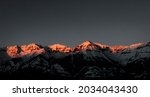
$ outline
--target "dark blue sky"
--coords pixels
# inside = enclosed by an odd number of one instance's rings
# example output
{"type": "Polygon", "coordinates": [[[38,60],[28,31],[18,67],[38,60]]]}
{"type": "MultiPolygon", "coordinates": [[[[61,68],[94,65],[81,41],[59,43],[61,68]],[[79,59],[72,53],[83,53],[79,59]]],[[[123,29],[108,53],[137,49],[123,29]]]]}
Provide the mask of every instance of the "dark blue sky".
{"type": "Polygon", "coordinates": [[[110,45],[126,45],[139,42],[143,42],[150,41],[149,36],[150,38],[150,0],[1,0],[0,3],[0,47],[8,45],[15,45],[15,44],[19,45],[23,44],[36,43],[43,45],[47,45],[56,43],[65,44],[69,46],[74,46],[86,40],[90,40],[94,42],[99,42],[110,45]]]}

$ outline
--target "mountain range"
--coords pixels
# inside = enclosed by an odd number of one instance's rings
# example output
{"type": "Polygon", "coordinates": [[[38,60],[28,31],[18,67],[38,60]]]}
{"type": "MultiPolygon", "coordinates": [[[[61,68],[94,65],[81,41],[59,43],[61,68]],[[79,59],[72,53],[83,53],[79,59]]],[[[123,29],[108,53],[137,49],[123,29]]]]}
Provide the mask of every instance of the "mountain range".
{"type": "Polygon", "coordinates": [[[135,79],[150,79],[150,42],[131,44],[133,45],[125,46],[120,45],[118,46],[112,46],[106,45],[99,43],[95,43],[90,41],[86,41],[78,45],[73,48],[63,45],[60,44],[56,44],[47,46],[43,46],[38,44],[33,43],[28,45],[24,45],[18,46],[18,45],[3,47],[5,48],[0,48],[0,71],[1,79],[103,79],[101,80],[110,79],[115,79],[113,80],[122,79],[128,79],[126,80],[135,79]]]}

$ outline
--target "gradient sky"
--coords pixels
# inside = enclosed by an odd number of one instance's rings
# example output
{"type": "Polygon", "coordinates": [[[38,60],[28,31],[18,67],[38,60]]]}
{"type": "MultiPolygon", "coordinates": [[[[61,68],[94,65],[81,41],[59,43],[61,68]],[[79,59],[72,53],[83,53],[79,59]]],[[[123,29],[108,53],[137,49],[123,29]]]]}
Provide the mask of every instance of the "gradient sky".
{"type": "Polygon", "coordinates": [[[0,0],[0,47],[8,45],[13,45],[17,44],[17,45],[33,43],[37,43],[43,45],[47,45],[56,43],[65,44],[72,47],[86,40],[90,40],[94,42],[99,42],[110,45],[120,45],[118,44],[126,45],[139,42],[143,42],[150,41],[150,0],[0,0]]]}

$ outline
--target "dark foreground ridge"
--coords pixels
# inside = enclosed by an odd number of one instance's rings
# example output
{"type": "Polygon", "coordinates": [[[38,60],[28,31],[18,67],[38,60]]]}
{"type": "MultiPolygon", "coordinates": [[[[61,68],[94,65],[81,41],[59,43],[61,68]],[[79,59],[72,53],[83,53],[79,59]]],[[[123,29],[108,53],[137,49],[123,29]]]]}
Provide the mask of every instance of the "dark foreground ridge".
{"type": "Polygon", "coordinates": [[[117,80],[126,79],[124,80],[137,79],[150,79],[150,42],[134,44],[129,46],[112,46],[104,45],[99,43],[95,43],[88,41],[86,41],[81,44],[73,48],[68,47],[64,45],[56,44],[44,47],[40,45],[36,44],[32,44],[19,46],[11,46],[5,47],[0,49],[0,79],[18,79],[16,80],[23,79],[29,79],[27,80],[34,79],[32,80],[37,79],[41,80],[46,79],[56,79],[60,80],[65,79],[96,79],[96,80],[100,79],[104,80],[106,79],[110,80],[112,79],[117,80]]]}

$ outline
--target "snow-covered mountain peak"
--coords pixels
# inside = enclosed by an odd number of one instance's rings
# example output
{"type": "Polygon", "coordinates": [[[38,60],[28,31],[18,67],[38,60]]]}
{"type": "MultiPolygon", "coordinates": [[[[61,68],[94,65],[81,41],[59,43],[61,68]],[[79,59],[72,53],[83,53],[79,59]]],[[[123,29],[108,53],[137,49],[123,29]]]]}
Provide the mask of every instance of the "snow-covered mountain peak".
{"type": "Polygon", "coordinates": [[[40,54],[45,52],[45,49],[41,46],[37,44],[33,43],[32,43],[28,45],[22,45],[21,48],[22,50],[21,55],[23,56],[29,54],[29,55],[36,54],[40,54]]]}
{"type": "Polygon", "coordinates": [[[53,51],[66,52],[71,52],[73,50],[71,48],[64,45],[58,44],[54,44],[47,47],[51,48],[49,49],[53,49],[51,50],[53,51]]]}
{"type": "Polygon", "coordinates": [[[83,42],[83,43],[79,45],[74,48],[75,51],[86,50],[99,50],[101,48],[99,46],[95,44],[90,41],[87,41],[83,42]]]}
{"type": "Polygon", "coordinates": [[[10,46],[6,47],[6,51],[9,56],[13,58],[20,57],[22,57],[26,55],[40,54],[45,52],[44,48],[41,46],[37,44],[33,43],[32,43],[28,45],[24,45],[18,46],[19,45],[10,46]]]}
{"type": "Polygon", "coordinates": [[[88,40],[86,41],[79,45],[87,45],[94,44],[90,41],[88,40]]]}
{"type": "Polygon", "coordinates": [[[20,47],[17,45],[13,45],[15,46],[7,46],[6,49],[7,54],[11,57],[15,57],[20,55],[20,47]]]}
{"type": "MultiPolygon", "coordinates": [[[[135,59],[139,58],[144,57],[150,56],[150,42],[143,43],[139,43],[127,46],[121,46],[123,45],[117,46],[110,46],[99,43],[94,43],[90,41],[86,41],[82,43],[74,48],[71,48],[67,46],[59,44],[54,44],[47,47],[53,51],[68,53],[76,52],[80,52],[87,51],[91,51],[92,53],[96,51],[103,53],[106,53],[103,51],[107,51],[108,48],[110,50],[109,54],[113,54],[118,56],[122,59],[124,60],[124,59],[128,61],[129,60],[131,60],[131,57],[135,59]]],[[[46,49],[38,44],[32,43],[28,45],[24,45],[18,46],[19,45],[10,46],[6,47],[6,51],[4,51],[2,52],[6,52],[6,54],[12,58],[21,57],[25,56],[26,55],[31,55],[35,54],[37,55],[42,53],[46,53],[46,49]]],[[[86,53],[88,52],[84,52],[86,53]]]]}

